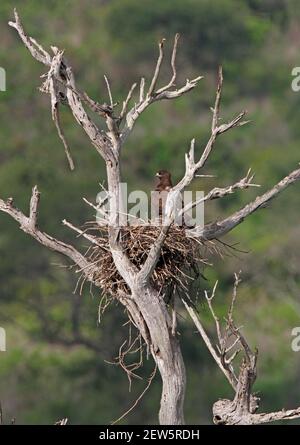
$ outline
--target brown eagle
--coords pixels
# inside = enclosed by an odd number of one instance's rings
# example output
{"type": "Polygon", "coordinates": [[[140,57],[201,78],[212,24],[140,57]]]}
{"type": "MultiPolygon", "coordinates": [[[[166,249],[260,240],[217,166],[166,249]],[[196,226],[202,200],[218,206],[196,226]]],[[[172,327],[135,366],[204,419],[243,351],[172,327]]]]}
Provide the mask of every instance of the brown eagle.
{"type": "Polygon", "coordinates": [[[165,210],[166,201],[167,197],[167,194],[171,189],[173,185],[172,184],[171,173],[166,170],[159,170],[155,175],[157,179],[156,184],[153,202],[152,203],[155,213],[161,223],[165,210]]]}
{"type": "MultiPolygon", "coordinates": [[[[165,209],[167,197],[168,192],[172,189],[173,185],[172,182],[171,173],[167,170],[160,170],[155,174],[156,178],[158,178],[155,190],[155,192],[159,192],[159,194],[154,194],[154,201],[152,205],[156,206],[155,207],[155,212],[158,218],[161,223],[163,217],[165,213],[165,209]]],[[[191,221],[189,216],[186,213],[184,216],[184,223],[181,218],[177,224],[190,228],[194,228],[195,226],[191,221]]],[[[182,198],[182,196],[177,204],[177,211],[184,208],[184,203],[182,198]]]]}

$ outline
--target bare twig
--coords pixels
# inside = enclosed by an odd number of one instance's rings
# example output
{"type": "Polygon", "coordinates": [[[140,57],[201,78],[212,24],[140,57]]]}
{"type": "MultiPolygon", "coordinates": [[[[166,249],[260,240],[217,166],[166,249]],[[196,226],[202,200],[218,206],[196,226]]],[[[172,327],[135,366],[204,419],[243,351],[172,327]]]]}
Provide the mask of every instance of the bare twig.
{"type": "Polygon", "coordinates": [[[170,82],[166,85],[158,90],[157,89],[157,94],[159,94],[165,91],[174,86],[175,86],[176,76],[177,78],[176,63],[176,58],[177,52],[178,42],[180,35],[177,33],[175,36],[171,59],[172,76],[170,82]]]}
{"type": "Polygon", "coordinates": [[[31,215],[28,217],[24,215],[21,211],[14,207],[12,198],[5,201],[0,198],[0,211],[8,214],[20,224],[21,230],[33,237],[41,244],[50,249],[62,254],[70,259],[81,268],[85,268],[90,280],[92,279],[91,270],[88,262],[81,253],[80,253],[72,246],[56,239],[41,231],[36,226],[36,222],[38,205],[39,193],[37,187],[34,187],[31,199],[31,215]]]}
{"type": "Polygon", "coordinates": [[[34,58],[45,65],[50,66],[51,64],[51,57],[48,52],[45,51],[33,38],[29,37],[25,33],[18,14],[15,7],[14,12],[15,22],[9,21],[9,25],[17,30],[24,44],[34,58]]]}
{"type": "Polygon", "coordinates": [[[219,68],[218,76],[218,80],[216,96],[215,105],[213,109],[212,129],[213,132],[216,128],[217,128],[219,119],[220,107],[221,96],[222,92],[223,80],[223,71],[221,65],[219,68]]]}
{"type": "Polygon", "coordinates": [[[187,310],[190,316],[199,332],[209,351],[217,364],[222,371],[229,382],[234,389],[237,382],[230,371],[224,367],[224,366],[219,355],[215,349],[201,322],[194,309],[183,300],[183,303],[187,310]]]}
{"type": "Polygon", "coordinates": [[[113,425],[117,423],[130,413],[138,404],[145,394],[150,387],[153,380],[156,374],[157,369],[157,365],[156,365],[148,380],[147,386],[145,388],[138,398],[136,400],[132,406],[123,414],[117,419],[110,423],[113,425]]]}
{"type": "Polygon", "coordinates": [[[140,89],[139,98],[139,102],[142,102],[144,99],[145,81],[145,78],[143,77],[142,76],[140,83],[140,89]]]}
{"type": "Polygon", "coordinates": [[[33,230],[35,230],[37,225],[38,211],[38,207],[40,199],[40,194],[37,188],[35,185],[32,191],[32,194],[30,202],[30,211],[29,222],[32,229],[33,230]]]}
{"type": "Polygon", "coordinates": [[[114,108],[114,104],[111,90],[110,84],[108,79],[106,75],[104,75],[105,82],[107,87],[108,94],[109,96],[111,110],[112,109],[114,108]]]}
{"type": "Polygon", "coordinates": [[[148,92],[147,91],[147,96],[150,97],[152,96],[155,89],[158,78],[159,75],[162,62],[164,53],[163,52],[163,48],[165,40],[164,37],[159,43],[159,54],[155,69],[148,92]]]}
{"type": "Polygon", "coordinates": [[[119,117],[120,122],[123,119],[127,111],[128,105],[132,97],[134,91],[137,85],[135,82],[130,89],[126,98],[127,99],[123,102],[123,106],[119,117]]]}
{"type": "MultiPolygon", "coordinates": [[[[81,236],[88,240],[93,244],[96,244],[104,250],[106,248],[102,245],[98,245],[100,244],[97,242],[97,237],[90,235],[86,233],[82,230],[76,227],[65,219],[62,222],[63,224],[79,234],[79,236],[81,236]]],[[[106,250],[108,250],[107,247],[106,250]]]]}
{"type": "Polygon", "coordinates": [[[55,106],[53,113],[53,119],[55,123],[57,130],[59,136],[62,141],[64,146],[65,152],[69,165],[71,172],[75,168],[73,159],[71,155],[69,147],[63,131],[60,124],[59,106],[58,103],[55,106]]]}

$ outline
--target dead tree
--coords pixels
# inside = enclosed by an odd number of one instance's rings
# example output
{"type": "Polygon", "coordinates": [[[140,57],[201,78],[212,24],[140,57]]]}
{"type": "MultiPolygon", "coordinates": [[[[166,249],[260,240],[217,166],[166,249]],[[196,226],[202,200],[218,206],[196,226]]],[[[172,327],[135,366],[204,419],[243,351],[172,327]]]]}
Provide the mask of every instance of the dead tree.
{"type": "Polygon", "coordinates": [[[231,301],[225,321],[224,328],[214,310],[212,302],[215,296],[217,286],[216,282],[210,297],[206,291],[205,294],[206,300],[215,324],[217,340],[216,347],[207,334],[196,311],[186,303],[184,303],[201,336],[214,359],[235,392],[235,396],[233,400],[221,399],[214,403],[213,410],[213,420],[215,424],[232,425],[251,425],[267,423],[280,420],[290,420],[300,417],[300,407],[293,409],[267,413],[257,413],[259,406],[260,398],[251,391],[257,376],[256,368],[258,353],[258,349],[253,352],[246,339],[241,332],[241,327],[237,327],[234,321],[233,313],[237,296],[237,289],[240,282],[240,274],[235,274],[235,278],[231,301]],[[239,371],[237,374],[234,364],[239,353],[243,354],[239,366],[239,371]]]}
{"type": "MultiPolygon", "coordinates": [[[[105,163],[107,176],[107,188],[110,198],[110,206],[107,229],[107,246],[102,245],[98,237],[66,221],[64,223],[90,242],[92,247],[99,248],[109,254],[120,279],[114,283],[113,293],[126,309],[131,321],[138,330],[160,373],[162,381],[162,391],[159,418],[160,424],[184,424],[183,407],[186,383],[185,369],[176,332],[174,310],[170,311],[152,278],[157,271],[162,252],[174,231],[173,226],[174,214],[172,205],[183,190],[190,185],[194,178],[205,165],[213,149],[217,138],[226,132],[245,124],[244,117],[246,112],[242,112],[227,123],[220,124],[219,118],[223,78],[220,68],[218,84],[212,116],[211,133],[208,141],[200,156],[195,151],[194,138],[185,157],[185,173],[181,180],[173,187],[168,195],[164,225],[157,229],[142,261],[137,263],[134,257],[128,254],[124,232],[124,217],[120,195],[121,169],[121,156],[122,150],[139,117],[148,107],[157,102],[176,99],[194,89],[198,84],[202,76],[189,80],[182,86],[176,88],[176,55],[179,35],[175,36],[171,60],[171,73],[170,80],[164,87],[158,87],[159,76],[164,54],[164,39],[159,44],[159,53],[153,75],[147,87],[144,77],[140,81],[136,98],[133,96],[138,84],[133,84],[120,109],[114,102],[109,83],[107,84],[110,100],[110,104],[100,103],[92,99],[77,87],[73,71],[62,50],[52,45],[51,51],[46,51],[41,44],[27,35],[15,9],[15,21],[9,23],[18,33],[25,46],[34,58],[48,68],[41,90],[50,95],[52,116],[65,149],[71,170],[74,166],[67,142],[59,122],[59,107],[62,102],[68,106],[76,122],[83,128],[91,143],[105,163]],[[105,121],[107,131],[102,131],[88,114],[87,109],[100,115],[105,121]]],[[[84,279],[100,287],[102,282],[99,278],[99,264],[82,254],[74,247],[43,232],[38,225],[38,207],[40,195],[35,185],[31,196],[29,217],[15,207],[13,199],[0,200],[0,210],[8,214],[20,224],[20,228],[44,246],[69,258],[77,267],[77,273],[83,274],[84,279]]],[[[252,213],[264,206],[291,184],[300,179],[300,169],[296,169],[283,179],[270,190],[225,219],[194,230],[194,235],[201,244],[219,238],[230,231],[252,213]]],[[[245,178],[226,188],[215,188],[204,197],[204,201],[222,197],[238,189],[243,189],[252,185],[252,176],[248,173],[245,178]]],[[[223,420],[223,415],[215,413],[215,418],[220,415],[223,420]]]]}

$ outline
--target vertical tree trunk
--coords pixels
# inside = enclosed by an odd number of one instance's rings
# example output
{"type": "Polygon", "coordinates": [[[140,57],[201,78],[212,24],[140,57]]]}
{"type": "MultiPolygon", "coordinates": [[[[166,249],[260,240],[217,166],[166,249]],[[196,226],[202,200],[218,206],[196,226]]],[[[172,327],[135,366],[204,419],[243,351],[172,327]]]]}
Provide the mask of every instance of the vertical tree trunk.
{"type": "Polygon", "coordinates": [[[159,421],[161,425],[169,424],[170,425],[180,425],[184,424],[184,416],[183,409],[186,386],[186,381],[185,368],[178,339],[170,338],[170,348],[172,356],[172,360],[168,361],[168,356],[162,357],[158,360],[159,368],[163,383],[160,407],[159,416],[159,421]]]}
{"type": "Polygon", "coordinates": [[[129,260],[118,240],[118,235],[123,213],[119,187],[120,181],[120,167],[118,161],[108,161],[107,166],[107,175],[110,195],[114,198],[110,201],[110,218],[109,231],[110,245],[116,268],[131,290],[131,299],[135,302],[140,315],[137,321],[136,310],[132,311],[132,305],[129,305],[126,299],[122,301],[128,310],[150,348],[153,357],[158,367],[162,380],[162,392],[159,416],[160,424],[180,425],[184,423],[183,407],[185,394],[186,382],[185,368],[178,340],[172,333],[172,321],[162,297],[156,289],[149,284],[149,278],[144,282],[139,276],[138,271],[129,260]]]}
{"type": "Polygon", "coordinates": [[[184,424],[184,418],[183,409],[186,386],[186,376],[184,364],[178,339],[172,334],[171,318],[166,308],[165,303],[162,298],[156,290],[150,286],[145,287],[139,286],[133,290],[133,297],[139,308],[147,326],[151,343],[150,348],[154,359],[157,364],[162,380],[162,391],[159,415],[160,424],[164,424],[177,425],[184,424]]]}

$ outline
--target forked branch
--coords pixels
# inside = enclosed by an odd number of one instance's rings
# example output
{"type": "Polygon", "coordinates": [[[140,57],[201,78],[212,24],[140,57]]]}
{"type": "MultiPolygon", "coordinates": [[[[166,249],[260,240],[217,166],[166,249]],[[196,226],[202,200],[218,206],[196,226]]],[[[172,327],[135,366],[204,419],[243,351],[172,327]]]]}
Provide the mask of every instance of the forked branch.
{"type": "MultiPolygon", "coordinates": [[[[145,79],[141,78],[140,87],[139,102],[134,104],[132,108],[127,112],[126,116],[123,110],[120,117],[126,117],[124,127],[120,130],[122,143],[124,143],[131,132],[135,123],[141,114],[153,103],[162,100],[168,100],[175,99],[194,89],[203,76],[199,76],[191,80],[187,79],[185,85],[177,89],[172,89],[174,88],[177,75],[176,66],[176,58],[179,38],[179,34],[176,34],[174,41],[171,59],[171,63],[172,75],[170,81],[164,86],[158,89],[156,89],[164,57],[164,45],[165,39],[162,39],[159,43],[159,54],[149,88],[146,95],[144,94],[145,86],[145,79]]],[[[126,110],[129,101],[126,100],[126,110]]],[[[131,95],[129,91],[130,99],[131,95]]]]}
{"type": "Polygon", "coordinates": [[[262,195],[257,197],[256,199],[228,217],[224,219],[204,226],[204,228],[199,231],[199,236],[207,240],[216,239],[221,237],[230,231],[242,222],[249,216],[257,210],[266,207],[270,201],[276,197],[289,186],[300,180],[300,167],[289,174],[268,191],[262,195]]]}
{"type": "MultiPolygon", "coordinates": [[[[59,124],[58,107],[60,102],[64,100],[69,106],[75,119],[84,130],[90,139],[92,144],[103,158],[106,160],[113,156],[110,141],[102,131],[97,126],[88,115],[83,106],[82,98],[84,98],[84,102],[96,107],[97,103],[91,100],[86,93],[81,93],[77,90],[72,69],[64,57],[64,52],[53,46],[52,48],[53,56],[48,53],[40,44],[26,34],[16,9],[14,10],[15,22],[10,21],[9,25],[16,29],[24,44],[34,58],[48,67],[49,71],[46,75],[46,80],[42,86],[42,90],[50,94],[51,100],[52,116],[57,128],[59,136],[62,139],[71,169],[74,167],[73,162],[70,156],[69,149],[59,124]]],[[[99,111],[106,111],[108,108],[103,106],[99,111]]]]}
{"type": "Polygon", "coordinates": [[[257,349],[253,352],[245,337],[241,332],[241,328],[236,326],[233,316],[234,307],[236,303],[237,293],[238,286],[240,282],[240,274],[235,274],[235,278],[231,301],[225,320],[225,326],[222,328],[220,321],[215,312],[212,303],[215,296],[217,284],[216,282],[210,297],[206,291],[205,296],[216,327],[217,344],[214,346],[213,342],[209,337],[201,322],[199,315],[184,299],[183,302],[187,310],[213,358],[231,385],[235,392],[235,396],[233,400],[222,399],[216,402],[213,407],[213,419],[215,424],[236,425],[249,425],[266,423],[279,420],[300,418],[300,407],[292,410],[267,413],[256,413],[259,407],[260,398],[251,392],[256,379],[257,349]],[[234,363],[239,353],[243,354],[237,374],[234,363]]]}
{"type": "Polygon", "coordinates": [[[20,229],[34,238],[41,244],[49,249],[57,252],[67,257],[81,269],[86,271],[87,278],[92,281],[93,271],[93,266],[85,259],[83,255],[72,246],[52,237],[39,229],[37,226],[38,210],[38,206],[40,195],[36,185],[33,189],[30,204],[30,214],[28,217],[22,212],[14,206],[12,197],[5,201],[0,198],[0,211],[8,214],[19,223],[20,229]]]}

